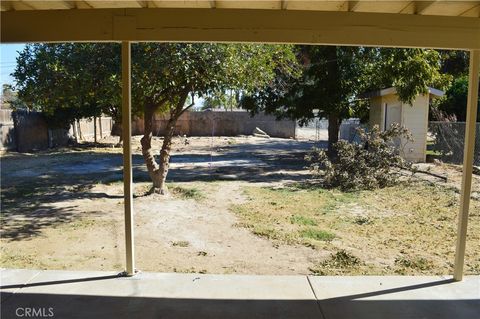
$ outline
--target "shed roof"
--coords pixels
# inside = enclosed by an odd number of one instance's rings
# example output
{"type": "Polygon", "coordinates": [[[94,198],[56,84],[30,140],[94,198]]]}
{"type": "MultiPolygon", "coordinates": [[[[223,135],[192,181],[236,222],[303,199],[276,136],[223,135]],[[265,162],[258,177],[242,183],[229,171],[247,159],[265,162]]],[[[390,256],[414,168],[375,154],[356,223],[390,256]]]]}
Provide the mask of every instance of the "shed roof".
{"type": "MultiPolygon", "coordinates": [[[[362,94],[361,97],[366,98],[370,98],[384,96],[395,94],[397,93],[397,91],[395,87],[391,87],[383,89],[382,89],[369,92],[362,94]]],[[[444,91],[430,87],[428,87],[428,91],[429,95],[432,95],[436,97],[442,97],[445,93],[444,91]]]]}

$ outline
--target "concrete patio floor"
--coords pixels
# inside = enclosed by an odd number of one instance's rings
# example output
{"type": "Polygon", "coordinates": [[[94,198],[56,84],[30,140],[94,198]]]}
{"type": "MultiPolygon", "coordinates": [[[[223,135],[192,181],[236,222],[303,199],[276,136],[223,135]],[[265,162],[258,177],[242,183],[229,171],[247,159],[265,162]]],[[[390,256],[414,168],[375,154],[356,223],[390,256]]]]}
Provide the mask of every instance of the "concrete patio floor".
{"type": "Polygon", "coordinates": [[[367,276],[345,277],[215,275],[156,273],[140,273],[133,277],[122,277],[113,272],[47,271],[4,269],[0,271],[1,279],[1,317],[5,319],[25,317],[26,309],[34,309],[42,312],[43,317],[62,318],[246,318],[317,318],[321,319],[342,318],[391,318],[436,318],[475,319],[480,317],[480,276],[468,276],[461,282],[454,282],[448,277],[367,276]]]}

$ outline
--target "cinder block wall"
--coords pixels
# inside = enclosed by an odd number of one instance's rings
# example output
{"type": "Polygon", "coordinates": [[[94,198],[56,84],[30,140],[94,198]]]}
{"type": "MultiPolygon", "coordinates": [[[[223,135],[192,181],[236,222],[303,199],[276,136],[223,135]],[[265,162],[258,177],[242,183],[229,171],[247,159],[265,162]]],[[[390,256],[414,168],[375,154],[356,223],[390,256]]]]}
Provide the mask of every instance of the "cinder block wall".
{"type": "MultiPolygon", "coordinates": [[[[277,121],[275,117],[261,113],[251,117],[249,113],[245,111],[236,111],[232,112],[224,111],[207,111],[203,112],[185,112],[179,119],[176,124],[175,135],[200,136],[226,136],[251,135],[256,127],[260,128],[272,137],[289,138],[295,138],[295,134],[296,122],[291,120],[281,120],[277,121]]],[[[153,134],[159,136],[164,135],[168,117],[163,115],[155,115],[153,129],[153,134]]],[[[144,131],[144,125],[143,118],[135,118],[132,124],[132,135],[142,135],[144,131]]]]}

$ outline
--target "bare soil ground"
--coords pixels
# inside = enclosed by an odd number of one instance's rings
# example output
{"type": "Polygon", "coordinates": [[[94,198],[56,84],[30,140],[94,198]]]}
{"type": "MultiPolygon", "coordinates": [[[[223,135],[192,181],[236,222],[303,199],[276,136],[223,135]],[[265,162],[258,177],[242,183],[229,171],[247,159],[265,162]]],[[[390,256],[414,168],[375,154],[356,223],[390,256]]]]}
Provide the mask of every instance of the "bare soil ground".
{"type": "MultiPolygon", "coordinates": [[[[176,138],[169,177],[171,195],[148,195],[149,183],[141,155],[139,137],[134,138],[135,232],[137,268],[145,271],[266,274],[338,273],[341,267],[341,273],[399,273],[399,269],[409,268],[405,273],[444,273],[451,268],[457,197],[449,185],[442,186],[453,203],[445,203],[432,196],[430,202],[439,202],[441,212],[449,211],[436,219],[426,213],[411,220],[431,224],[440,225],[428,244],[417,246],[422,253],[411,258],[416,249],[415,234],[410,234],[410,249],[402,254],[401,236],[393,230],[396,223],[390,222],[381,227],[383,218],[397,212],[392,199],[382,206],[381,194],[368,194],[369,202],[360,195],[339,194],[340,206],[328,201],[329,220],[324,220],[314,214],[322,210],[331,190],[320,196],[310,190],[298,191],[298,187],[309,175],[303,157],[312,146],[312,142],[283,139],[266,139],[250,137],[176,138]],[[265,200],[269,195],[288,200],[288,207],[279,209],[265,200]],[[260,232],[249,224],[251,216],[256,216],[256,226],[274,230],[270,235],[260,232]],[[334,238],[326,239],[315,227],[335,234],[334,238]],[[446,238],[447,242],[436,250],[433,243],[446,238]],[[356,257],[364,267],[350,267],[356,257]],[[359,250],[365,238],[374,238],[359,250]],[[308,208],[301,201],[312,203],[308,208]],[[444,253],[449,260],[441,261],[444,253]],[[271,189],[284,189],[280,193],[271,189]],[[369,225],[368,218],[376,222],[369,225]],[[390,253],[384,257],[386,247],[390,253]],[[281,219],[271,214],[281,214],[281,219]],[[432,251],[422,251],[428,246],[432,251]]],[[[1,244],[1,267],[64,269],[79,270],[124,270],[124,246],[121,149],[112,147],[116,140],[111,139],[98,146],[86,146],[32,154],[9,153],[2,155],[1,170],[2,193],[1,244]]],[[[480,220],[478,210],[469,223],[474,231],[469,237],[467,264],[469,272],[480,273],[480,220]]],[[[453,175],[449,180],[456,182],[460,175],[456,167],[444,166],[441,173],[453,175]]],[[[154,147],[160,149],[161,139],[155,138],[154,147]]],[[[474,189],[480,190],[480,181],[476,177],[474,189]]],[[[402,227],[406,227],[408,219],[402,219],[402,227]]],[[[474,200],[474,209],[479,209],[478,201],[474,200]]],[[[424,192],[426,186],[414,189],[424,192]]],[[[415,214],[415,206],[407,214],[415,214]]],[[[436,206],[430,210],[434,213],[438,211],[436,206]]],[[[424,197],[429,201],[428,189],[424,197]]],[[[399,190],[393,190],[397,197],[399,190]]]]}

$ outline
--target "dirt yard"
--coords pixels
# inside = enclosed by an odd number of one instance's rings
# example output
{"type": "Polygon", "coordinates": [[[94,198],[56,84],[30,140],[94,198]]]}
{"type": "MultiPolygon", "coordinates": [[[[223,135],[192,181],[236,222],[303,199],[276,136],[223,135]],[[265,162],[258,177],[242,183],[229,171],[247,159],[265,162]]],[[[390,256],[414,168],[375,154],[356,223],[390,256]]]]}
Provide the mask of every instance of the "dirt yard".
{"type": "MultiPolygon", "coordinates": [[[[139,137],[134,140],[135,224],[135,240],[137,268],[145,271],[261,274],[388,274],[444,274],[452,271],[458,200],[457,186],[461,174],[455,166],[424,164],[422,169],[449,176],[446,183],[429,176],[426,182],[413,181],[396,187],[372,192],[343,193],[333,190],[311,189],[302,184],[309,176],[303,158],[314,142],[283,139],[266,139],[250,137],[176,138],[169,179],[171,195],[148,195],[149,183],[141,155],[139,137]]],[[[1,267],[84,270],[124,270],[124,251],[121,149],[112,147],[114,140],[106,140],[102,146],[89,146],[32,154],[2,154],[1,172],[2,192],[1,247],[1,267]]],[[[468,273],[480,273],[480,202],[474,198],[469,227],[466,267],[468,273]]],[[[474,191],[480,191],[480,179],[475,177],[474,191]]],[[[160,150],[161,139],[155,139],[154,146],[160,150]]]]}

